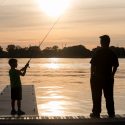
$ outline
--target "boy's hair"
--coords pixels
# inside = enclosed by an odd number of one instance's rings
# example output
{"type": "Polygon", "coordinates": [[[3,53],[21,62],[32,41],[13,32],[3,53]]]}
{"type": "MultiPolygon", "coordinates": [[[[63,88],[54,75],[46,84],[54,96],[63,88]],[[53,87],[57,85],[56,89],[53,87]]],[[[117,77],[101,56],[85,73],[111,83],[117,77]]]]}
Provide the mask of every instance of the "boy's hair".
{"type": "Polygon", "coordinates": [[[17,64],[17,59],[10,59],[9,62],[8,62],[11,67],[14,67],[15,65],[16,62],[17,64]]]}

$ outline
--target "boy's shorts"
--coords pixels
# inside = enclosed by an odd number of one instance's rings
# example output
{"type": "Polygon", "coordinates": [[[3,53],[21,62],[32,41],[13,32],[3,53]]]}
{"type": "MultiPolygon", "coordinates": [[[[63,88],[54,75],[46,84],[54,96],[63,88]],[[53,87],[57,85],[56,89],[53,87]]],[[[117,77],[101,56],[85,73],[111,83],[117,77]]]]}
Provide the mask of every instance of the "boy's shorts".
{"type": "Polygon", "coordinates": [[[22,88],[20,87],[16,87],[18,88],[11,88],[11,99],[14,100],[22,100],[22,88]]]}

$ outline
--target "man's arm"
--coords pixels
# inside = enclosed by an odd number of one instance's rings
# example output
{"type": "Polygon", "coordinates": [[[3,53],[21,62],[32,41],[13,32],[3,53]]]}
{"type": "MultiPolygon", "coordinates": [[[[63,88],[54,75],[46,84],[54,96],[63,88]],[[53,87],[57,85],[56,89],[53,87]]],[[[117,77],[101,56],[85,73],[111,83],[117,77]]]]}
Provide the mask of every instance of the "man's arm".
{"type": "Polygon", "coordinates": [[[91,79],[95,74],[96,67],[95,66],[91,64],[91,79]]]}
{"type": "Polygon", "coordinates": [[[112,76],[114,77],[115,74],[117,70],[117,66],[114,66],[112,70],[112,76]]]}
{"type": "Polygon", "coordinates": [[[112,76],[114,77],[118,67],[119,67],[119,62],[117,56],[115,54],[114,59],[113,63],[114,61],[114,63],[112,67],[112,76]]]}

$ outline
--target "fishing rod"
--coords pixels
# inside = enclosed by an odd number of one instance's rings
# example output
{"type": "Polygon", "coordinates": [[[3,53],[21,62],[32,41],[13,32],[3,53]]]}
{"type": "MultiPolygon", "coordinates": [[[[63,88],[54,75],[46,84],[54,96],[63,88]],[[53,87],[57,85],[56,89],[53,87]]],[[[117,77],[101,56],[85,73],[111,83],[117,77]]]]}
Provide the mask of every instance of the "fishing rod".
{"type": "MultiPolygon", "coordinates": [[[[59,16],[50,29],[44,37],[42,41],[40,43],[38,47],[40,48],[40,47],[46,39],[50,33],[54,28],[54,27],[58,22],[61,16],[59,16]]],[[[27,63],[26,65],[28,65],[30,62],[32,58],[32,56],[27,63]]]]}

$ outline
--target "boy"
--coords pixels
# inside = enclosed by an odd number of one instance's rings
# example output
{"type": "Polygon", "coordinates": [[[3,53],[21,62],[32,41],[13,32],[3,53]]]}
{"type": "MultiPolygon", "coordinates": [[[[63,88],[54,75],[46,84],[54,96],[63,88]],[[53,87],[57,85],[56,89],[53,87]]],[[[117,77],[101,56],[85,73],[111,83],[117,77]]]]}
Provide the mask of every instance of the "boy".
{"type": "Polygon", "coordinates": [[[23,115],[26,113],[22,111],[21,108],[22,92],[22,88],[20,76],[24,76],[26,73],[27,68],[29,65],[29,61],[25,66],[25,67],[20,70],[18,70],[16,69],[18,64],[17,65],[17,60],[15,59],[10,59],[9,62],[8,62],[11,68],[9,71],[10,80],[11,86],[11,108],[12,106],[11,115],[19,114],[17,115],[23,115]],[[15,110],[15,103],[17,99],[17,103],[18,111],[15,110]]]}

